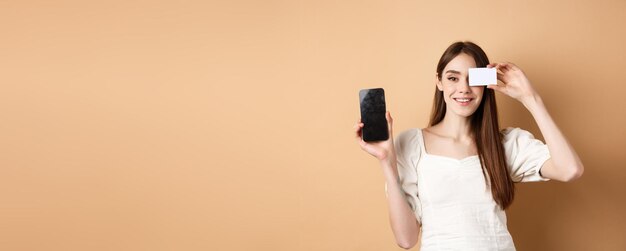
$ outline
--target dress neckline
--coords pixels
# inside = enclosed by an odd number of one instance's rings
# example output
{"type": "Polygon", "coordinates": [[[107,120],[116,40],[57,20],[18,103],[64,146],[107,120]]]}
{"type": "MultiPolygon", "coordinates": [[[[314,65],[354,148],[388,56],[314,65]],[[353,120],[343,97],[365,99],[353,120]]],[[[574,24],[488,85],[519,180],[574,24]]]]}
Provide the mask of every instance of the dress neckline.
{"type": "Polygon", "coordinates": [[[457,162],[462,162],[460,163],[473,159],[478,159],[479,155],[473,155],[465,157],[461,159],[440,155],[432,154],[430,154],[426,151],[425,142],[423,135],[423,129],[419,128],[418,127],[418,131],[420,139],[420,147],[421,147],[423,151],[421,152],[423,153],[427,156],[438,158],[451,160],[457,162]]]}

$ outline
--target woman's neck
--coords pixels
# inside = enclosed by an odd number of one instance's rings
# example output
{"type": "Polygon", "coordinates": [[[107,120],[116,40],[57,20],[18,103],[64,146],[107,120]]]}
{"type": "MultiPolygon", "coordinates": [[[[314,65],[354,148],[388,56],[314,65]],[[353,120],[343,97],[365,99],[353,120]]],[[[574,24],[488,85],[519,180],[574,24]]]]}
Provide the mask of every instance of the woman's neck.
{"type": "Polygon", "coordinates": [[[436,133],[442,136],[454,139],[454,140],[463,141],[472,140],[471,123],[471,117],[464,117],[456,115],[451,112],[447,112],[442,121],[436,125],[432,127],[436,133]]]}

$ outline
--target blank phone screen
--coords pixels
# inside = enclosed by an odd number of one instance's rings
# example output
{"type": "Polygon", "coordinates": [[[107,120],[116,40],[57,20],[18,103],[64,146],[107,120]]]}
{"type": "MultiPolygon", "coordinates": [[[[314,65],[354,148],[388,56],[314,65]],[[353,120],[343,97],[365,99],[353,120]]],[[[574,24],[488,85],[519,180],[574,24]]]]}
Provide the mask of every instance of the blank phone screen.
{"type": "Polygon", "coordinates": [[[360,101],[361,121],[364,125],[362,131],[362,137],[365,142],[375,141],[383,141],[389,139],[386,115],[386,106],[385,102],[384,89],[380,88],[373,89],[364,89],[359,91],[360,101]]]}

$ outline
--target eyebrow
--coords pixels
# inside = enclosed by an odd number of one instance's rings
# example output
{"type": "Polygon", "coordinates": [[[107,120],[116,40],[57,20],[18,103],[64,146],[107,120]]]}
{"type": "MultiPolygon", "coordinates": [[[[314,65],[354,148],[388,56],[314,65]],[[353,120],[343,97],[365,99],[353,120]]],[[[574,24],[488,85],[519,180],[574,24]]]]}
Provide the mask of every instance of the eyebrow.
{"type": "Polygon", "coordinates": [[[448,73],[451,72],[449,73],[461,74],[459,71],[453,70],[449,70],[444,73],[448,73]]]}

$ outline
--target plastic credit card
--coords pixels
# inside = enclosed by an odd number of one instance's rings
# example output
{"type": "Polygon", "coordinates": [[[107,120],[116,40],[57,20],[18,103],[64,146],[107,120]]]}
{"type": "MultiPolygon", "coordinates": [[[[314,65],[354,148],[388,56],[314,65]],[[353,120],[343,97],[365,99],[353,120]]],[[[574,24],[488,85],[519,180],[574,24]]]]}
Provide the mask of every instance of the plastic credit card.
{"type": "Polygon", "coordinates": [[[493,85],[497,85],[497,73],[496,68],[469,68],[469,85],[472,86],[480,86],[493,85]]]}

